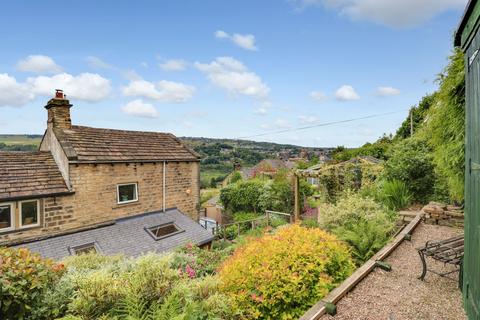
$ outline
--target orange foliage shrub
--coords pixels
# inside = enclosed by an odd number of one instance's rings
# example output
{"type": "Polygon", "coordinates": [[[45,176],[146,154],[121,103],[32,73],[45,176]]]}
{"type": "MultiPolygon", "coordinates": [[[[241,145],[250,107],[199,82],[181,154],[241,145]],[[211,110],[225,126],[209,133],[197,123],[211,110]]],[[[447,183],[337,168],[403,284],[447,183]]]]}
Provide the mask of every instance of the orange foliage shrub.
{"type": "Polygon", "coordinates": [[[37,254],[32,253],[26,249],[0,248],[0,319],[22,319],[32,311],[33,305],[42,303],[42,295],[48,287],[53,286],[63,273],[64,269],[63,264],[56,264],[51,260],[47,259],[43,259],[37,254]]]}
{"type": "Polygon", "coordinates": [[[308,308],[314,304],[353,272],[354,266],[347,246],[328,233],[316,228],[305,228],[298,225],[293,225],[281,229],[275,234],[252,239],[243,246],[237,249],[232,256],[223,263],[219,270],[219,274],[221,281],[221,289],[232,297],[238,312],[242,313],[245,318],[252,319],[295,319],[302,315],[308,308]]]}

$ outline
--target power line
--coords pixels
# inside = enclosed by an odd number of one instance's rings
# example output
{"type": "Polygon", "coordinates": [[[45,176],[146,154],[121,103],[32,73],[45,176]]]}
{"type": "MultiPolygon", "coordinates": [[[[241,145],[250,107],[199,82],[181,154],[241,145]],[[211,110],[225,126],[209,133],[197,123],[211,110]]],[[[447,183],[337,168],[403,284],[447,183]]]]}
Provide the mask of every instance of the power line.
{"type": "Polygon", "coordinates": [[[286,129],[267,132],[262,133],[253,135],[240,137],[235,139],[247,139],[257,137],[283,133],[297,131],[305,130],[317,127],[321,127],[350,122],[366,119],[375,118],[389,115],[403,112],[409,109],[405,109],[405,110],[376,114],[366,116],[362,117],[336,121],[314,124],[307,126],[286,129]]]}

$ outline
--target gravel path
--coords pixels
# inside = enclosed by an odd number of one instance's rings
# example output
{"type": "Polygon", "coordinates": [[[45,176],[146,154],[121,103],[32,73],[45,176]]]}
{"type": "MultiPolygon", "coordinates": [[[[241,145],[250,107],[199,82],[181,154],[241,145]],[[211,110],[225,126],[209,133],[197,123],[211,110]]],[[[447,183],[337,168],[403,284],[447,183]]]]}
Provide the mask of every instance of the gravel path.
{"type": "MultiPolygon", "coordinates": [[[[377,268],[372,272],[337,304],[337,315],[333,317],[328,315],[323,316],[321,320],[362,319],[381,320],[379,319],[398,320],[426,319],[431,320],[460,320],[467,319],[463,310],[461,293],[457,287],[459,281],[453,281],[441,277],[429,272],[423,282],[417,279],[421,271],[421,263],[416,248],[424,245],[427,240],[440,240],[461,234],[464,230],[434,225],[428,225],[421,223],[414,231],[411,242],[405,240],[385,261],[392,265],[392,272],[387,272],[377,268]]],[[[427,264],[430,268],[440,271],[452,269],[450,266],[427,259],[427,264]]],[[[458,273],[454,273],[450,276],[458,277],[458,273]]]]}

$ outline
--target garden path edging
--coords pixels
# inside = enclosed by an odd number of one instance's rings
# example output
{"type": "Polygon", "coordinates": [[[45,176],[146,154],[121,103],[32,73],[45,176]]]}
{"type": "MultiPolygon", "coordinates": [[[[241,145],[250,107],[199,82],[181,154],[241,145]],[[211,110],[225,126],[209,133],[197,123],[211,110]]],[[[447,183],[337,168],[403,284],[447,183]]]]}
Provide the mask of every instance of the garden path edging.
{"type": "Polygon", "coordinates": [[[307,311],[299,320],[317,320],[326,313],[326,304],[329,303],[336,304],[364,278],[374,269],[377,261],[382,261],[392,253],[402,242],[407,234],[411,235],[411,234],[421,221],[424,214],[423,212],[418,212],[413,220],[390,242],[359,268],[339,286],[333,290],[323,299],[318,302],[307,311]]]}

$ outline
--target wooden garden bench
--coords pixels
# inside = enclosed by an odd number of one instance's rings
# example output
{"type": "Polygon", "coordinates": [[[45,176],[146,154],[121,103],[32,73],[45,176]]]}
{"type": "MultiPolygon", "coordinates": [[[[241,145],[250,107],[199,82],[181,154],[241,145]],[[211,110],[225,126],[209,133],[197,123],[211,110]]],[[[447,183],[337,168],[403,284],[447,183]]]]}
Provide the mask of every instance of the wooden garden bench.
{"type": "Polygon", "coordinates": [[[438,241],[427,241],[425,246],[417,249],[421,260],[423,269],[421,274],[418,278],[423,281],[428,271],[444,277],[459,270],[463,261],[464,249],[464,235],[458,236],[438,241]],[[455,270],[442,273],[427,268],[426,257],[430,257],[435,260],[448,264],[454,265],[456,268],[455,270]]]}

